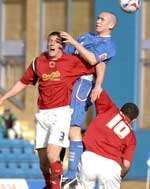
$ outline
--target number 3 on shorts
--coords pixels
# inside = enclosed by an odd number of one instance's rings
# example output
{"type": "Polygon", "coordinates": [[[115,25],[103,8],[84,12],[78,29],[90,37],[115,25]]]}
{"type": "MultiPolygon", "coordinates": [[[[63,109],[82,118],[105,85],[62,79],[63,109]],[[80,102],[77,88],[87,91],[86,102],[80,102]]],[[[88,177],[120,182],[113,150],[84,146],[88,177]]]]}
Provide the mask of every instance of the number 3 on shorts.
{"type": "Polygon", "coordinates": [[[63,141],[65,136],[65,134],[62,130],[60,133],[59,141],[63,141]]]}

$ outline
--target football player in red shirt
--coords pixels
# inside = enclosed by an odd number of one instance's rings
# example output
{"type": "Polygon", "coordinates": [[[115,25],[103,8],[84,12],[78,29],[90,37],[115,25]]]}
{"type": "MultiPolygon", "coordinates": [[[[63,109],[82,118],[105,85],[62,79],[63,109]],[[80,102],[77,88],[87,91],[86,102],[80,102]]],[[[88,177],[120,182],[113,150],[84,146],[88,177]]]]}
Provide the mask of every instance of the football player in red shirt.
{"type": "Polygon", "coordinates": [[[53,32],[48,36],[47,45],[47,51],[41,54],[33,60],[19,81],[7,92],[0,99],[0,105],[8,98],[15,95],[24,89],[29,85],[34,85],[38,83],[39,96],[38,97],[38,106],[39,110],[36,114],[36,148],[38,151],[40,162],[40,167],[45,179],[46,183],[46,189],[60,189],[60,181],[63,170],[61,162],[59,157],[62,147],[69,147],[68,133],[69,134],[70,123],[72,111],[70,108],[70,102],[72,87],[76,79],[78,79],[81,75],[86,74],[95,73],[95,67],[90,66],[81,59],[74,55],[68,55],[63,52],[63,42],[60,36],[59,32],[53,32]]]}
{"type": "Polygon", "coordinates": [[[136,145],[136,138],[132,129],[131,124],[137,117],[139,113],[138,107],[133,103],[127,103],[123,105],[120,109],[116,106],[106,92],[103,90],[99,97],[96,101],[96,116],[91,122],[87,130],[84,135],[83,140],[85,150],[81,158],[81,163],[79,164],[78,181],[77,189],[84,188],[89,189],[93,189],[97,181],[100,189],[101,185],[104,189],[120,189],[120,184],[121,180],[127,173],[131,164],[132,158],[136,145]]]}

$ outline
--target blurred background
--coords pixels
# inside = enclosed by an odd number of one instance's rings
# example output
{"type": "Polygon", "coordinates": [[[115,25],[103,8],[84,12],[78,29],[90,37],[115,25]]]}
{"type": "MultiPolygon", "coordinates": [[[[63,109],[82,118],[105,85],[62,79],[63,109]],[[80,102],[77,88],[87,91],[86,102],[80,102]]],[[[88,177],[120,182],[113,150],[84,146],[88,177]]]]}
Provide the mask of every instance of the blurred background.
{"type": "MultiPolygon", "coordinates": [[[[108,66],[103,87],[108,90],[110,94],[119,106],[123,104],[127,101],[132,101],[138,104],[140,111],[140,116],[134,127],[137,137],[138,143],[131,170],[122,184],[122,189],[131,189],[136,187],[138,189],[150,189],[150,187],[147,183],[147,175],[148,167],[146,163],[150,155],[150,63],[150,27],[149,23],[150,17],[150,0],[143,0],[141,9],[134,13],[127,13],[121,10],[118,0],[25,0],[0,0],[0,95],[4,94],[21,76],[32,60],[36,56],[42,51],[46,49],[46,38],[49,33],[53,31],[67,31],[75,37],[85,32],[95,30],[95,22],[96,16],[103,10],[113,11],[118,16],[118,25],[113,34],[114,39],[117,47],[117,55],[108,66]]],[[[4,105],[0,107],[0,115],[1,113],[0,123],[0,189],[4,189],[6,184],[13,188],[13,183],[18,183],[18,185],[15,184],[16,189],[22,187],[22,189],[30,188],[41,189],[43,185],[42,176],[39,168],[37,155],[34,151],[34,139],[35,131],[34,124],[35,126],[34,114],[37,110],[36,102],[37,96],[37,91],[31,86],[25,91],[7,101],[4,105]],[[16,129],[15,134],[11,132],[6,131],[5,127],[8,122],[8,116],[11,121],[11,123],[16,129]],[[9,115],[4,115],[9,112],[9,115]]],[[[86,126],[92,117],[92,110],[90,110],[88,116],[86,126]]]]}

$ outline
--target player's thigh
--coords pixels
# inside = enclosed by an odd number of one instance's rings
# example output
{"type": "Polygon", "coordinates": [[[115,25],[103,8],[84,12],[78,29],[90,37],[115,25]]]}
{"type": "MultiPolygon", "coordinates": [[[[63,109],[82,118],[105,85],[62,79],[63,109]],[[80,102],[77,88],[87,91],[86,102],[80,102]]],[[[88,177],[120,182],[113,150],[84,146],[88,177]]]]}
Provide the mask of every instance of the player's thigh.
{"type": "Polygon", "coordinates": [[[42,148],[47,147],[48,144],[53,144],[64,147],[68,147],[69,145],[68,135],[69,135],[70,124],[72,111],[69,106],[63,106],[65,107],[61,107],[48,110],[40,110],[36,115],[36,149],[38,148],[42,148]]]}
{"type": "Polygon", "coordinates": [[[93,86],[93,82],[85,79],[80,79],[76,81],[73,87],[72,98],[73,100],[74,98],[79,100],[80,101],[86,101],[88,96],[89,96],[90,93],[93,86]]]}
{"type": "Polygon", "coordinates": [[[103,189],[109,189],[107,188],[112,189],[120,189],[120,183],[116,181],[114,183],[114,180],[110,180],[106,182],[104,182],[102,186],[103,186],[103,189]]]}
{"type": "MultiPolygon", "coordinates": [[[[77,182],[77,186],[76,184],[75,189],[95,189],[95,182],[94,181],[88,182],[87,182],[83,180],[78,179],[77,182]]],[[[100,189],[101,189],[101,188],[100,187],[100,189]]]]}
{"type": "Polygon", "coordinates": [[[52,144],[57,145],[63,147],[68,147],[69,145],[69,136],[70,124],[72,111],[69,106],[67,106],[65,107],[57,108],[57,109],[54,114],[55,116],[55,122],[51,125],[50,136],[48,142],[48,144],[52,144]]]}
{"type": "Polygon", "coordinates": [[[96,163],[98,164],[97,168],[99,171],[98,170],[98,175],[99,183],[103,184],[104,188],[116,189],[120,189],[121,178],[120,176],[121,172],[121,168],[119,164],[115,161],[101,156],[99,156],[99,162],[96,163]]]}
{"type": "Polygon", "coordinates": [[[97,169],[95,164],[94,164],[93,160],[87,151],[86,151],[82,154],[81,158],[81,162],[79,163],[77,176],[78,178],[78,184],[79,188],[81,184],[84,188],[86,188],[90,189],[94,188],[96,180],[97,173],[97,169]]]}
{"type": "Polygon", "coordinates": [[[42,148],[46,148],[47,144],[48,137],[49,135],[50,129],[46,124],[44,119],[43,112],[41,113],[36,113],[36,128],[35,132],[36,130],[35,135],[35,148],[37,149],[42,148]]]}
{"type": "Polygon", "coordinates": [[[90,81],[83,79],[79,79],[75,84],[75,85],[73,89],[72,97],[71,102],[71,108],[73,109],[73,113],[71,119],[71,125],[76,125],[82,127],[85,120],[88,109],[88,108],[91,104],[90,98],[89,93],[90,95],[91,89],[93,84],[92,81],[90,81]]]}

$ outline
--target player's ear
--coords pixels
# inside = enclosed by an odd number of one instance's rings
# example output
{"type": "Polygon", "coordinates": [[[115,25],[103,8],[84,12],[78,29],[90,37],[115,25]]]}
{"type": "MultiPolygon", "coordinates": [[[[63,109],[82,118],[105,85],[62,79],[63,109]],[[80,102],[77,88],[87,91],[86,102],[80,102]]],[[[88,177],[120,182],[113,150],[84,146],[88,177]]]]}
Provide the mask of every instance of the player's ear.
{"type": "Polygon", "coordinates": [[[114,27],[114,23],[110,23],[109,26],[109,28],[111,31],[114,27]]]}

